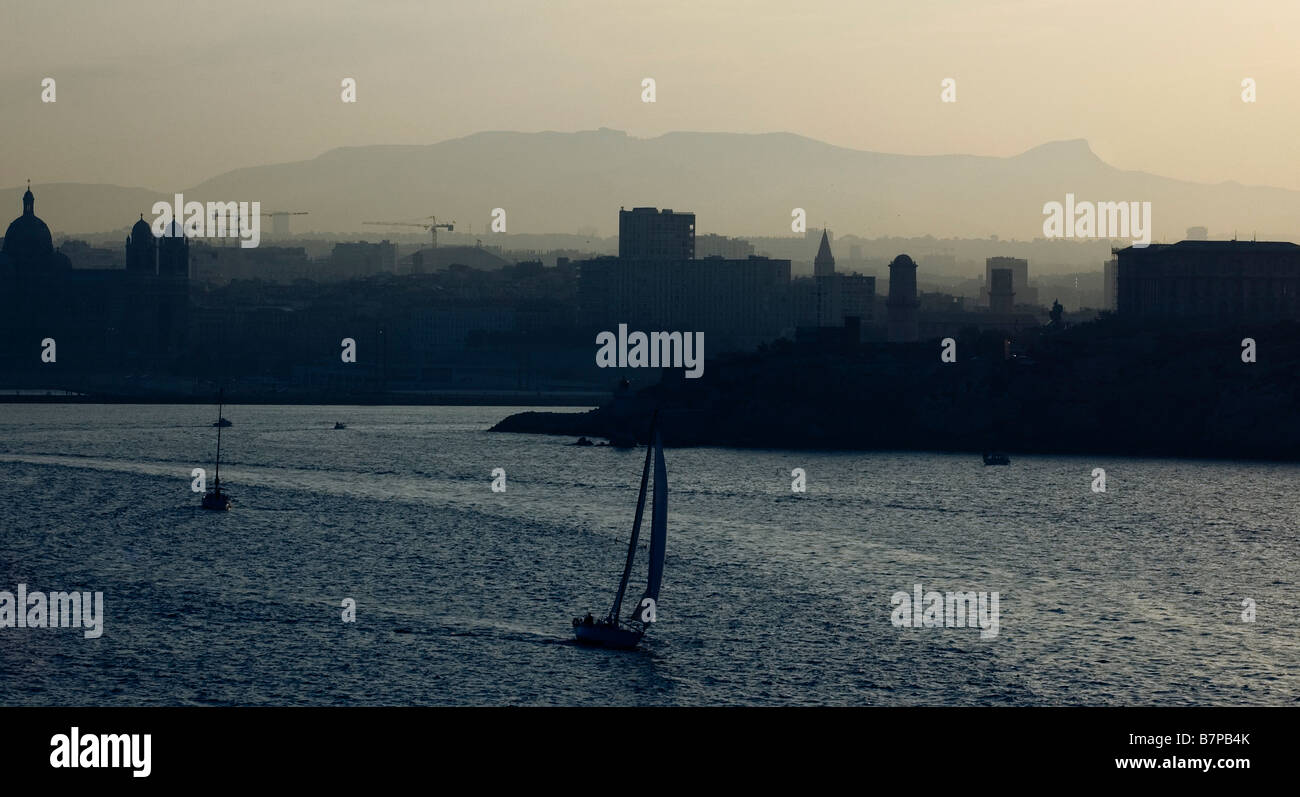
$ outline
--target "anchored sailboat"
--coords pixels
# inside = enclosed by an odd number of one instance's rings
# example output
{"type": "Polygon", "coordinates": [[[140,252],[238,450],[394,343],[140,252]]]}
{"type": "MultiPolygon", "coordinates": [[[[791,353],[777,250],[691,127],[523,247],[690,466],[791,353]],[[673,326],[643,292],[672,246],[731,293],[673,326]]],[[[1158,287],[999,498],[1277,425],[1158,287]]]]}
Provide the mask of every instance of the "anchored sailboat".
{"type": "Polygon", "coordinates": [[[647,448],[636,511],[626,561],[612,608],[604,619],[596,619],[589,612],[585,618],[576,618],[572,621],[578,643],[625,649],[635,648],[655,619],[664,566],[667,526],[667,483],[661,438],[655,417],[651,424],[651,443],[647,448]],[[620,617],[624,596],[633,566],[645,505],[652,462],[654,477],[648,572],[646,590],[626,620],[620,617]]]}
{"type": "Polygon", "coordinates": [[[219,473],[221,444],[221,429],[231,424],[229,422],[221,423],[224,419],[221,414],[224,402],[224,390],[219,392],[219,403],[218,422],[213,424],[218,429],[216,459],[213,485],[204,495],[201,506],[204,510],[226,511],[231,508],[231,498],[221,490],[219,473]]]}

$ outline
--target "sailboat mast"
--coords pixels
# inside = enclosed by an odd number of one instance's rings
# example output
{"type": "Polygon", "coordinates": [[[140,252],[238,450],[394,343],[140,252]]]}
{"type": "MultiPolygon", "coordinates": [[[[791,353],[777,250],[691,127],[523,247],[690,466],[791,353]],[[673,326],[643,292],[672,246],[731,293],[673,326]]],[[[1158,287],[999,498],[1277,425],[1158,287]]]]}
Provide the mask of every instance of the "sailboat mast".
{"type": "Polygon", "coordinates": [[[219,409],[217,425],[218,431],[218,435],[216,456],[215,477],[214,483],[219,493],[219,476],[220,456],[222,421],[224,398],[223,390],[219,395],[219,409]]]}
{"type": "MultiPolygon", "coordinates": [[[[646,501],[648,483],[654,446],[652,441],[647,447],[646,459],[644,464],[633,528],[626,561],[609,619],[614,622],[618,622],[621,606],[634,562],[636,549],[646,501]]],[[[651,441],[654,436],[655,419],[651,421],[651,441]]]]}
{"type": "Polygon", "coordinates": [[[641,603],[644,607],[645,600],[658,601],[664,566],[667,528],[667,485],[666,472],[660,435],[657,431],[653,434],[654,464],[654,496],[651,517],[651,528],[648,558],[647,586],[641,603]]]}

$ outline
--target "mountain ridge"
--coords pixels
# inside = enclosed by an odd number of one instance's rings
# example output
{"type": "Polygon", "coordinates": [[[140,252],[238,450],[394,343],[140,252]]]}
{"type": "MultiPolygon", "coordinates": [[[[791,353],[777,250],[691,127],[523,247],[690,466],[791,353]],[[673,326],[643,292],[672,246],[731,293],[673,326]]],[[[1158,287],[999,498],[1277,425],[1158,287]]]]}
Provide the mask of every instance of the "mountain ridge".
{"type": "MultiPolygon", "coordinates": [[[[260,201],[263,210],[309,211],[293,223],[296,231],[363,232],[362,222],[416,219],[433,215],[488,230],[494,208],[507,210],[507,232],[569,232],[594,225],[603,236],[615,233],[617,207],[655,206],[696,212],[698,230],[733,235],[790,236],[793,209],[804,208],[810,226],[823,225],[872,237],[998,237],[1025,240],[1042,237],[1042,205],[1071,193],[1082,201],[1151,201],[1155,239],[1180,239],[1188,226],[1207,225],[1213,235],[1247,229],[1292,239],[1300,212],[1300,190],[1226,182],[1207,184],[1114,167],[1098,157],[1084,138],[1049,141],[1009,157],[965,154],[909,155],[848,148],[782,130],[759,133],[674,131],[643,138],[609,128],[577,131],[483,131],[428,144],[372,144],[332,148],[310,159],[241,167],[174,191],[79,182],[36,184],[37,212],[59,233],[95,233],[126,228],[156,201],[170,200],[176,192],[198,201],[260,201]]],[[[0,190],[14,197],[14,216],[24,186],[0,190]]]]}

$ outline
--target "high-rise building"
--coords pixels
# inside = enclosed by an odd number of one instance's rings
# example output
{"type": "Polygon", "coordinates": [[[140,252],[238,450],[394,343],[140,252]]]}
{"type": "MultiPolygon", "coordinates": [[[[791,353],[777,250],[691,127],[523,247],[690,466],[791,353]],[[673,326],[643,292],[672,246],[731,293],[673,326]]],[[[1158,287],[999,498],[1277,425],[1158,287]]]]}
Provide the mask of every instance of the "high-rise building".
{"type": "Polygon", "coordinates": [[[619,209],[619,258],[626,260],[690,260],[695,258],[695,214],[651,207],[639,207],[631,210],[619,209]]]}
{"type": "Polygon", "coordinates": [[[1117,277],[1118,265],[1118,259],[1114,257],[1104,262],[1103,310],[1115,311],[1117,307],[1118,291],[1118,281],[1117,277]]]}
{"type": "Polygon", "coordinates": [[[874,322],[874,310],[876,289],[874,276],[855,274],[840,274],[835,277],[838,283],[839,305],[842,319],[853,317],[858,319],[864,329],[874,322]]]}
{"type": "Polygon", "coordinates": [[[916,264],[907,254],[899,254],[889,265],[890,280],[889,297],[886,304],[888,316],[888,340],[892,343],[915,342],[919,337],[917,310],[919,303],[917,299],[916,264]]]}
{"type": "Polygon", "coordinates": [[[992,290],[992,273],[994,269],[1009,269],[1013,272],[1011,288],[1012,293],[1020,297],[1021,304],[1037,304],[1037,291],[1029,289],[1028,280],[1028,263],[1026,259],[1002,256],[986,258],[986,267],[985,282],[986,290],[992,290]]]}
{"type": "Polygon", "coordinates": [[[1213,321],[1243,320],[1258,321],[1300,319],[1300,246],[1287,242],[1221,241],[1184,241],[1173,244],[1151,244],[1145,247],[1127,247],[1117,252],[1117,313],[1130,318],[1192,318],[1213,321]]]}
{"type": "Polygon", "coordinates": [[[990,273],[989,307],[992,313],[1005,315],[1014,312],[1013,270],[1009,268],[993,268],[990,273]]]}
{"type": "Polygon", "coordinates": [[[791,327],[789,296],[790,262],[751,255],[744,258],[712,257],[693,259],[695,214],[639,208],[620,211],[620,256],[600,257],[578,263],[579,281],[579,311],[583,325],[591,329],[614,330],[620,323],[639,330],[705,332],[709,353],[751,349],[785,335],[791,327]]]}
{"type": "Polygon", "coordinates": [[[643,331],[704,331],[710,355],[735,350],[752,350],[760,344],[780,338],[791,326],[789,305],[790,261],[753,256],[739,261],[715,257],[699,260],[628,260],[611,256],[579,262],[579,309],[582,326],[595,330],[615,330],[620,322],[643,331]]]}

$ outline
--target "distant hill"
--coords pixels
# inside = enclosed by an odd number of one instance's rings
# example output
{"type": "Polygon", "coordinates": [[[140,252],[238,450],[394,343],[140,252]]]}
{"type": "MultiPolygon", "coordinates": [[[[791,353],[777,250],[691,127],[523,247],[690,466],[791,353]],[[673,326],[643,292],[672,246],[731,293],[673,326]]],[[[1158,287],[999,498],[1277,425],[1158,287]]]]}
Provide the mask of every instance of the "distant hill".
{"type": "MultiPolygon", "coordinates": [[[[413,220],[432,215],[486,232],[493,208],[505,208],[509,233],[571,232],[595,226],[603,236],[616,232],[617,208],[648,205],[696,212],[699,231],[752,236],[790,235],[791,209],[805,208],[809,227],[826,225],[838,231],[872,236],[1000,237],[1026,240],[1042,236],[1043,204],[1073,194],[1082,201],[1152,201],[1155,240],[1180,240],[1188,226],[1207,225],[1212,234],[1295,240],[1300,216],[1300,191],[1225,183],[1209,185],[1116,169],[1100,160],[1083,140],[1053,142],[1009,158],[964,155],[914,156],[851,150],[788,133],[748,134],[680,132],[642,139],[603,129],[583,132],[485,132],[425,146],[370,146],[335,149],[311,160],[238,169],[182,190],[188,200],[260,200],[263,210],[310,211],[292,222],[295,230],[354,231],[374,238],[382,228],[361,226],[364,221],[413,220]]],[[[169,198],[175,190],[62,184],[36,187],[38,213],[58,232],[92,232],[126,227],[156,200],[169,198]]],[[[16,216],[22,187],[0,191],[0,209],[9,194],[16,216]]]]}
{"type": "MultiPolygon", "coordinates": [[[[102,233],[120,229],[124,241],[131,226],[144,214],[146,218],[152,220],[151,210],[154,203],[166,198],[157,191],[144,188],[99,184],[67,183],[33,184],[32,189],[35,199],[35,211],[50,227],[55,236],[80,233],[102,233]]],[[[0,231],[22,212],[21,196],[27,190],[25,185],[0,190],[0,231]]]]}

